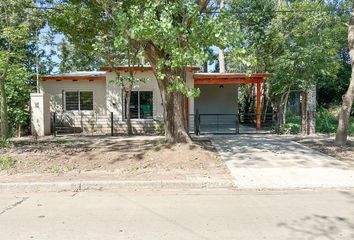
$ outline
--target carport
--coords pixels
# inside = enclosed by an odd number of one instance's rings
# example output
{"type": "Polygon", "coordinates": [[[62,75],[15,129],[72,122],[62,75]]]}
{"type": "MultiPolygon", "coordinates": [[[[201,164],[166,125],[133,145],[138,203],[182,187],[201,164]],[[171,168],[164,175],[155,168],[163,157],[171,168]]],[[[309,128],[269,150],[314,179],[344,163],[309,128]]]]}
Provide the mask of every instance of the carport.
{"type": "MultiPolygon", "coordinates": [[[[195,104],[196,114],[205,118],[205,119],[209,118],[210,119],[205,121],[213,121],[212,118],[221,118],[226,121],[218,121],[217,125],[226,125],[236,121],[235,118],[239,119],[238,106],[238,95],[236,90],[240,84],[252,84],[256,85],[256,112],[254,115],[256,122],[256,130],[261,130],[261,87],[267,77],[271,76],[271,74],[263,73],[248,74],[240,73],[194,73],[194,86],[201,88],[201,94],[200,98],[195,100],[195,104]],[[232,100],[233,97],[235,101],[232,100]]],[[[238,123],[236,122],[236,130],[238,127],[238,123]]],[[[235,122],[231,124],[235,127],[235,122]]]]}

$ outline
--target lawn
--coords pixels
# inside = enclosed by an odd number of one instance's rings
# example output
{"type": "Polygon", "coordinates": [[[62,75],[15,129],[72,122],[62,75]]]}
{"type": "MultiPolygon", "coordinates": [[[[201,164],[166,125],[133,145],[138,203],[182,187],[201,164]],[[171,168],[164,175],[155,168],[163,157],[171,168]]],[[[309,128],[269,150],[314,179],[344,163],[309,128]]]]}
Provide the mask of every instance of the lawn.
{"type": "Polygon", "coordinates": [[[0,161],[0,176],[18,175],[34,175],[73,176],[80,177],[88,174],[92,175],[97,174],[108,174],[116,179],[123,180],[185,180],[191,178],[223,178],[229,175],[224,163],[218,155],[215,149],[209,140],[200,141],[196,141],[192,144],[186,144],[168,145],[164,143],[162,138],[154,137],[110,138],[103,137],[101,138],[79,137],[81,138],[52,138],[38,141],[24,140],[14,142],[5,148],[0,149],[0,154],[3,160],[3,168],[0,161]]]}

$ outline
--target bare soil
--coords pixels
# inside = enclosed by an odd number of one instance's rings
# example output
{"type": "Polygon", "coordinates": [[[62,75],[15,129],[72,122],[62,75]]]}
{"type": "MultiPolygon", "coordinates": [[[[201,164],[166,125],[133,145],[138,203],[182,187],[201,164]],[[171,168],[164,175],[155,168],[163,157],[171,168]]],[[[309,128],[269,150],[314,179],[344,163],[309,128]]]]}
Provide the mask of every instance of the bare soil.
{"type": "Polygon", "coordinates": [[[36,142],[31,140],[14,142],[10,148],[4,149],[0,149],[0,156],[5,157],[9,156],[16,160],[15,166],[10,169],[0,171],[0,177],[9,176],[19,176],[28,174],[32,175],[49,174],[58,176],[69,175],[81,176],[87,173],[111,174],[115,179],[124,180],[184,180],[190,178],[228,178],[228,171],[224,163],[218,155],[210,141],[197,141],[192,144],[184,144],[168,145],[164,143],[162,139],[151,138],[147,137],[143,138],[136,138],[124,138],[114,139],[110,138],[94,139],[81,138],[77,139],[57,139],[43,140],[36,142]]]}
{"type": "Polygon", "coordinates": [[[298,142],[302,144],[318,151],[326,154],[351,165],[354,166],[354,141],[348,141],[346,145],[342,146],[336,145],[333,139],[313,139],[309,140],[303,139],[298,141],[298,142]]]}

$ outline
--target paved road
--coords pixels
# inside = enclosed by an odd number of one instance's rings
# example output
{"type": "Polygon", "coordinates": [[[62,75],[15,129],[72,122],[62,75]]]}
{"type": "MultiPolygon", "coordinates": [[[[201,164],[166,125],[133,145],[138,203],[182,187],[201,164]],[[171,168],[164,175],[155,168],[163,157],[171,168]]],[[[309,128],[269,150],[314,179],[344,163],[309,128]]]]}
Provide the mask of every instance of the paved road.
{"type": "Polygon", "coordinates": [[[196,239],[249,240],[267,239],[274,240],[298,239],[303,240],[354,240],[354,191],[334,191],[252,192],[221,191],[177,192],[96,192],[62,193],[39,193],[12,195],[0,195],[0,239],[19,240],[26,239],[63,240],[82,239],[86,240],[129,239],[154,240],[161,239],[192,240],[196,239]]]}
{"type": "Polygon", "coordinates": [[[235,184],[238,188],[245,189],[279,189],[302,188],[317,188],[321,187],[328,188],[333,188],[354,187],[354,170],[352,166],[329,156],[292,141],[282,136],[272,135],[217,135],[212,137],[214,143],[229,169],[235,180],[235,184]]]}

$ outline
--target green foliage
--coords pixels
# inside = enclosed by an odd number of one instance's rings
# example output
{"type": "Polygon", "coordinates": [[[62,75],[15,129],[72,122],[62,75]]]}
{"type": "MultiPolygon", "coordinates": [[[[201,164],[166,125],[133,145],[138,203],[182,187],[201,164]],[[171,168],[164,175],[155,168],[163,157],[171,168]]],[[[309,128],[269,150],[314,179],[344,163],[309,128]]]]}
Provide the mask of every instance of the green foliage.
{"type": "Polygon", "coordinates": [[[298,116],[288,115],[286,119],[286,124],[280,130],[281,133],[284,134],[299,134],[301,130],[301,116],[298,116]]]}
{"type": "MultiPolygon", "coordinates": [[[[5,96],[6,100],[1,104],[3,123],[3,131],[7,133],[10,126],[10,132],[14,132],[16,126],[21,126],[28,125],[29,121],[29,109],[28,105],[29,99],[29,94],[31,90],[30,81],[31,75],[30,71],[34,68],[34,47],[36,43],[36,34],[43,25],[43,21],[40,17],[40,12],[34,6],[33,0],[22,0],[18,1],[10,0],[0,0],[0,85],[6,90],[0,92],[0,95],[5,96]],[[8,124],[5,123],[8,118],[8,124]],[[9,127],[4,126],[9,125],[9,127]]],[[[7,134],[4,133],[5,139],[7,134]]]]}
{"type": "Polygon", "coordinates": [[[70,43],[67,39],[63,39],[58,45],[59,51],[59,60],[60,58],[59,71],[61,73],[65,73],[73,71],[91,71],[97,69],[101,62],[97,55],[97,51],[92,51],[88,52],[81,49],[70,43]]]}
{"type": "Polygon", "coordinates": [[[14,168],[15,168],[17,160],[14,158],[10,156],[1,156],[0,159],[0,168],[1,172],[3,170],[8,170],[14,168]]]}
{"type": "MultiPolygon", "coordinates": [[[[338,125],[338,119],[339,107],[333,107],[328,109],[324,108],[320,108],[317,114],[316,123],[316,131],[320,133],[335,133],[337,129],[338,125]]],[[[350,119],[348,130],[348,135],[354,136],[354,119],[352,116],[350,119]]]]}
{"type": "Polygon", "coordinates": [[[337,129],[338,123],[337,114],[338,116],[338,111],[337,111],[334,109],[328,109],[322,108],[317,112],[316,125],[316,131],[322,133],[335,133],[337,129]]]}
{"type": "Polygon", "coordinates": [[[175,78],[175,79],[172,84],[168,87],[168,91],[171,92],[179,92],[183,94],[188,97],[198,97],[200,93],[200,89],[198,88],[194,88],[190,89],[184,81],[183,81],[179,78],[175,78]]]}
{"type": "Polygon", "coordinates": [[[158,123],[155,127],[155,132],[160,135],[164,135],[165,133],[165,123],[162,121],[158,121],[158,123]]]}
{"type": "Polygon", "coordinates": [[[9,140],[7,139],[3,140],[2,138],[0,141],[0,149],[3,148],[7,148],[11,147],[11,144],[9,140]]]}

